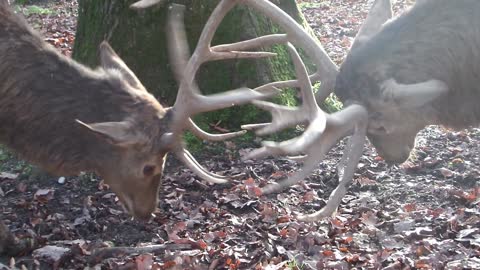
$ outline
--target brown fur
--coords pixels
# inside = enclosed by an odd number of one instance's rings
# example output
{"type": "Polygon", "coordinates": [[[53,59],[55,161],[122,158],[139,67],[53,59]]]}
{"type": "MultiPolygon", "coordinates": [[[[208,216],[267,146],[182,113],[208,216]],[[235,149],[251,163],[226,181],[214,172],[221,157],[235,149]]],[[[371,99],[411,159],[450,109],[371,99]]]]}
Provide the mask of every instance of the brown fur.
{"type": "MultiPolygon", "coordinates": [[[[157,193],[166,149],[161,149],[158,139],[166,127],[166,119],[167,111],[140,85],[132,85],[125,80],[121,70],[99,68],[94,71],[60,54],[33,31],[24,20],[13,13],[4,0],[0,0],[0,142],[26,159],[55,174],[66,175],[76,174],[81,171],[93,171],[101,174],[117,193],[119,197],[130,196],[130,200],[136,201],[131,211],[136,212],[142,217],[149,215],[155,206],[150,201],[141,207],[142,196],[156,204],[157,193]],[[128,133],[139,140],[126,146],[114,143],[77,123],[76,119],[86,123],[129,121],[134,124],[128,133]],[[141,175],[143,165],[156,165],[155,175],[151,177],[141,175]]],[[[109,47],[104,45],[107,52],[109,47]]]]}

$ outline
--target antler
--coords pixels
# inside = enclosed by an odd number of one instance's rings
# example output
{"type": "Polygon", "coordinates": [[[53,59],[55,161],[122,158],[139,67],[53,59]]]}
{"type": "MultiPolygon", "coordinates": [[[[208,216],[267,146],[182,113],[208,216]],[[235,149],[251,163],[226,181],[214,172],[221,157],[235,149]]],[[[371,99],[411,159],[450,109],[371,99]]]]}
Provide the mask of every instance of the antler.
{"type": "Polygon", "coordinates": [[[288,42],[303,48],[316,64],[317,72],[309,76],[305,67],[298,53],[292,45],[288,45],[296,70],[297,80],[273,82],[255,89],[260,91],[264,87],[300,87],[302,96],[302,105],[297,108],[293,108],[262,101],[254,101],[253,104],[272,113],[272,123],[265,124],[245,125],[243,129],[255,129],[259,135],[270,134],[291,126],[299,124],[309,124],[303,135],[280,143],[272,142],[264,142],[262,148],[252,151],[245,159],[270,156],[307,154],[299,158],[304,161],[304,166],[298,171],[281,183],[267,186],[262,189],[263,193],[269,193],[278,191],[307,177],[337,141],[353,132],[338,168],[340,179],[339,185],[332,193],[325,207],[321,210],[311,215],[299,216],[299,220],[312,221],[332,215],[336,210],[346,192],[346,188],[350,184],[356,167],[361,156],[366,135],[367,121],[367,112],[363,106],[355,104],[348,106],[342,111],[329,115],[323,112],[318,106],[312,88],[312,82],[321,81],[320,93],[316,95],[324,100],[331,92],[337,72],[336,67],[320,45],[294,21],[284,12],[274,5],[267,1],[251,0],[243,0],[242,2],[257,9],[277,23],[288,33],[284,36],[276,38],[284,43],[288,42]]]}
{"type": "Polygon", "coordinates": [[[134,9],[139,10],[145,9],[158,4],[160,5],[165,3],[167,1],[165,0],[142,0],[140,1],[133,3],[135,4],[130,5],[130,8],[134,9]]]}
{"type": "MultiPolygon", "coordinates": [[[[247,88],[242,88],[208,96],[202,95],[195,81],[195,76],[200,66],[207,61],[238,58],[259,58],[277,55],[269,52],[252,52],[237,50],[231,50],[215,51],[210,45],[216,30],[226,14],[235,5],[235,1],[222,1],[215,9],[207,22],[201,35],[197,46],[192,56],[190,56],[183,20],[184,6],[173,4],[170,8],[167,30],[169,43],[170,57],[175,77],[179,83],[179,88],[175,104],[171,109],[171,120],[169,124],[169,132],[164,134],[161,139],[161,143],[168,149],[188,167],[203,179],[213,183],[227,183],[227,177],[212,173],[201,166],[185,148],[181,136],[185,130],[189,130],[197,136],[205,140],[222,141],[243,134],[247,131],[242,131],[223,134],[210,134],[200,129],[189,117],[200,113],[248,103],[253,100],[267,98],[280,92],[272,86],[258,91],[247,88]]],[[[132,8],[144,8],[162,1],[152,1],[146,0],[135,3],[132,8]]]]}
{"type": "MultiPolygon", "coordinates": [[[[196,72],[201,64],[208,61],[237,58],[255,58],[275,56],[276,54],[268,52],[254,52],[245,50],[277,44],[285,44],[288,40],[287,35],[293,35],[293,39],[300,38],[306,34],[295,28],[288,28],[287,34],[270,35],[231,44],[218,45],[214,47],[210,46],[215,31],[224,17],[235,5],[239,1],[231,0],[222,0],[213,12],[205,26],[193,56],[189,58],[189,51],[183,21],[183,14],[184,8],[180,5],[172,5],[168,27],[171,60],[175,76],[180,83],[179,92],[173,110],[173,119],[170,125],[171,133],[164,135],[163,142],[167,145],[172,145],[176,147],[171,151],[191,169],[205,180],[216,183],[224,183],[226,178],[209,172],[200,165],[178,140],[178,134],[187,129],[203,139],[216,141],[225,140],[243,134],[245,131],[223,134],[210,134],[200,129],[189,117],[194,114],[202,112],[250,102],[251,100],[264,98],[278,93],[277,87],[289,87],[298,85],[301,81],[296,80],[270,83],[259,87],[253,90],[244,88],[206,97],[201,95],[197,84],[194,79],[196,72]]],[[[313,80],[325,80],[324,89],[332,89],[334,80],[329,79],[325,74],[337,74],[337,66],[329,59],[315,41],[306,46],[306,50],[317,56],[317,64],[322,67],[318,72],[310,76],[313,80]]],[[[292,24],[298,27],[291,18],[274,15],[280,19],[277,23],[287,26],[292,24]]],[[[255,1],[248,1],[244,4],[255,6],[259,4],[255,1]]],[[[269,9],[264,4],[260,9],[269,9]]]]}
{"type": "Polygon", "coordinates": [[[301,136],[281,143],[265,142],[263,147],[253,152],[248,156],[257,158],[269,155],[300,154],[305,152],[305,164],[302,169],[282,183],[265,187],[264,193],[277,191],[306,177],[323,158],[329,149],[340,139],[353,131],[353,135],[341,161],[339,170],[341,177],[340,185],[334,190],[325,208],[318,212],[308,216],[301,216],[300,219],[310,221],[330,215],[336,210],[346,190],[346,186],[351,182],[355,168],[361,155],[365,138],[367,117],[366,110],[360,105],[352,105],[339,112],[329,115],[325,114],[317,105],[311,86],[312,82],[322,81],[317,97],[323,100],[330,94],[333,88],[338,69],[317,41],[304,31],[302,27],[278,7],[266,0],[222,0],[213,12],[205,26],[193,55],[189,58],[184,27],[181,18],[182,10],[174,5],[172,9],[169,34],[172,61],[176,78],[180,83],[177,99],[172,109],[172,119],[170,123],[170,132],[162,136],[162,144],[171,146],[172,152],[192,170],[206,180],[216,183],[226,182],[226,177],[210,173],[199,164],[184,147],[179,137],[184,130],[188,129],[198,136],[211,140],[223,140],[241,134],[240,132],[217,135],[205,133],[189,119],[193,114],[219,109],[252,101],[256,105],[271,112],[273,117],[272,123],[245,126],[246,130],[259,128],[258,134],[269,134],[294,125],[308,123],[308,128],[301,136]],[[295,65],[297,80],[282,81],[269,83],[253,89],[244,88],[208,96],[201,95],[194,78],[201,64],[205,62],[223,59],[268,57],[276,55],[268,52],[251,52],[247,50],[275,44],[287,44],[295,65]],[[287,34],[274,34],[235,43],[215,46],[210,46],[215,31],[224,17],[237,3],[245,4],[261,12],[283,28],[287,34]],[[301,108],[291,108],[257,100],[276,94],[279,87],[301,87],[303,102],[301,108]],[[317,71],[309,76],[305,67],[294,47],[289,43],[303,48],[316,64],[317,71]]]}
{"type": "MultiPolygon", "coordinates": [[[[285,44],[289,42],[296,46],[301,47],[312,57],[317,69],[315,73],[308,76],[312,82],[316,82],[321,81],[322,83],[316,97],[322,100],[326,98],[332,91],[334,87],[336,75],[338,72],[338,68],[332,60],[328,56],[322,46],[315,40],[298,24],[282,10],[275,5],[268,1],[262,0],[258,1],[254,0],[223,0],[229,2],[238,2],[242,4],[247,5],[262,13],[280,26],[287,34],[274,34],[232,44],[216,46],[211,49],[217,52],[243,50],[266,46],[270,46],[274,44],[285,44]]],[[[298,87],[300,83],[299,80],[284,81],[272,82],[253,89],[259,91],[273,87],[279,88],[298,87]]]]}

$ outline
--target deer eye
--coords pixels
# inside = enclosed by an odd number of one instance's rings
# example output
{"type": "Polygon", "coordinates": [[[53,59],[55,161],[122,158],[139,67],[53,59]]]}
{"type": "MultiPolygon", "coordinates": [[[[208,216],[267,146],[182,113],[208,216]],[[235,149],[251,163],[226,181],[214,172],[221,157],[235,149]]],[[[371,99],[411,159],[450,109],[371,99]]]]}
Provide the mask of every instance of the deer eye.
{"type": "Polygon", "coordinates": [[[154,174],[155,170],[156,167],[152,165],[146,165],[145,167],[144,165],[143,172],[144,176],[152,176],[154,174]]]}

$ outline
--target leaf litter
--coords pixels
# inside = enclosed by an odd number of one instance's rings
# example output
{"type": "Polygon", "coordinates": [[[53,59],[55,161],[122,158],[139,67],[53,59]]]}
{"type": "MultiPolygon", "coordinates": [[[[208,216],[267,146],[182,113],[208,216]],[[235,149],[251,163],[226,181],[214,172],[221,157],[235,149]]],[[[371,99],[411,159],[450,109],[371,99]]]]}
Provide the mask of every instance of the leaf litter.
{"type": "MultiPolygon", "coordinates": [[[[19,240],[30,243],[19,257],[0,257],[0,261],[6,268],[49,269],[56,268],[73,269],[225,269],[480,269],[480,222],[479,153],[480,131],[476,129],[458,132],[431,126],[420,133],[415,156],[402,166],[388,167],[369,144],[365,150],[353,183],[335,217],[312,223],[299,222],[295,218],[296,214],[313,212],[321,209],[338,182],[335,167],[341,156],[344,144],[340,143],[304,183],[293,186],[282,193],[263,196],[260,187],[280,179],[299,168],[299,164],[281,158],[242,162],[238,159],[230,159],[233,153],[249,151],[230,145],[222,156],[214,153],[209,144],[203,155],[202,161],[211,171],[244,172],[247,176],[228,185],[212,185],[203,182],[173,159],[168,159],[159,208],[154,219],[148,223],[138,223],[122,212],[116,196],[103,184],[90,175],[75,178],[47,181],[22,179],[15,170],[0,173],[0,203],[3,219],[19,240]]],[[[307,20],[334,61],[340,64],[366,15],[371,1],[338,0],[334,1],[304,0],[299,2],[307,20]]],[[[28,6],[20,7],[30,24],[40,31],[46,40],[67,56],[71,55],[76,24],[77,1],[57,1],[49,4],[50,13],[27,13],[28,6]]],[[[394,4],[397,13],[413,3],[400,0],[394,4]]]]}

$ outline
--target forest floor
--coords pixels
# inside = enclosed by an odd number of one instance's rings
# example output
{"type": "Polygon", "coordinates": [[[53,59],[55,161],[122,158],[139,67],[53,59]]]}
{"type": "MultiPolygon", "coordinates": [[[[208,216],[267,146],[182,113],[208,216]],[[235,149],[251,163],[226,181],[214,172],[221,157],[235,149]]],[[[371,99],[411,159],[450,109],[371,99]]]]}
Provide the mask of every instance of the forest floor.
{"type": "MultiPolygon", "coordinates": [[[[326,159],[310,177],[282,193],[258,197],[250,193],[253,187],[275,181],[298,169],[300,164],[280,158],[241,162],[236,153],[252,149],[237,149],[230,143],[221,156],[215,150],[219,145],[207,145],[200,162],[212,171],[232,175],[244,172],[246,176],[228,185],[212,185],[199,180],[193,173],[169,159],[166,166],[159,210],[151,223],[141,223],[133,220],[121,210],[115,195],[100,181],[91,175],[64,179],[41,179],[25,176],[29,166],[12,162],[9,154],[1,151],[0,200],[3,220],[21,241],[31,243],[23,255],[16,258],[0,257],[0,268],[57,269],[231,269],[480,269],[480,189],[478,184],[480,159],[480,130],[453,131],[438,127],[429,127],[419,134],[416,153],[408,162],[400,166],[388,167],[377,155],[371,145],[367,145],[351,186],[335,217],[314,223],[305,223],[295,220],[295,214],[312,212],[321,209],[338,182],[335,168],[343,149],[342,143],[332,150],[326,159]],[[120,247],[145,247],[142,252],[122,249],[106,254],[97,251],[111,246],[120,247]]],[[[307,19],[332,58],[339,64],[344,58],[356,32],[366,16],[371,0],[305,0],[299,2],[307,19]]],[[[51,43],[65,54],[70,55],[75,33],[76,1],[60,1],[40,7],[27,6],[17,9],[25,14],[29,22],[51,43]]],[[[395,4],[395,12],[402,12],[410,3],[400,0],[395,4]]]]}

